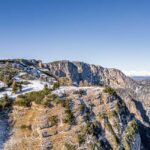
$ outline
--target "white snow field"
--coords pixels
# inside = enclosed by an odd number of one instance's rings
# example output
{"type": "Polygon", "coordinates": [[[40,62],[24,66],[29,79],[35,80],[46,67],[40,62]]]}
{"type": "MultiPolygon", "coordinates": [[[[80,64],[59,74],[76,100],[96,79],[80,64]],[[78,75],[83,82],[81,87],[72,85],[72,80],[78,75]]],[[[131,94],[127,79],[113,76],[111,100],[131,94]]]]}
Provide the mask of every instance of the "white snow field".
{"type": "MultiPolygon", "coordinates": [[[[10,98],[15,98],[19,95],[34,91],[39,91],[43,89],[45,84],[49,84],[47,82],[43,82],[39,80],[35,80],[29,81],[31,80],[24,80],[30,82],[30,84],[24,85],[22,85],[22,91],[17,93],[17,94],[12,93],[12,88],[6,88],[6,90],[1,92],[0,93],[0,98],[1,98],[5,95],[7,94],[10,98]]],[[[49,86],[50,88],[50,85],[49,86]]]]}

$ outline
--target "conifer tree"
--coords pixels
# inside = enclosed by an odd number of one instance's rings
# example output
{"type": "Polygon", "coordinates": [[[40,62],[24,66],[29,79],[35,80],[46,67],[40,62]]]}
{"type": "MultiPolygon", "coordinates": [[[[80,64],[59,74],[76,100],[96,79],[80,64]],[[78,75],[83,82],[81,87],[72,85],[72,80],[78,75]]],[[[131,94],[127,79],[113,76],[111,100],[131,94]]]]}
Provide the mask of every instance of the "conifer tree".
{"type": "Polygon", "coordinates": [[[16,94],[18,90],[18,86],[16,81],[14,80],[12,84],[12,92],[16,94]]]}
{"type": "Polygon", "coordinates": [[[47,84],[45,84],[44,87],[44,89],[43,89],[46,95],[47,94],[49,93],[49,89],[47,84]]]}
{"type": "Polygon", "coordinates": [[[57,83],[54,83],[53,88],[53,90],[55,90],[59,88],[60,86],[59,82],[55,82],[57,83]]]}

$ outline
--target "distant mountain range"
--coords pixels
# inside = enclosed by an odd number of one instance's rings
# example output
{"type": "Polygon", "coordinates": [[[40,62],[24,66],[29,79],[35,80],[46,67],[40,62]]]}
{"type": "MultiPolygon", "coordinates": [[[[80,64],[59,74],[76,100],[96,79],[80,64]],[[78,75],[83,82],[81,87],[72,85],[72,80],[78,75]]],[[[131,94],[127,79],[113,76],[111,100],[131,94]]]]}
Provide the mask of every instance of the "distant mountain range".
{"type": "Polygon", "coordinates": [[[133,70],[129,71],[124,70],[123,73],[127,75],[128,76],[141,76],[145,77],[146,76],[150,76],[150,71],[146,71],[142,70],[134,71],[135,70],[131,71],[133,70]]]}
{"type": "Polygon", "coordinates": [[[150,76],[131,76],[131,78],[138,81],[145,80],[150,80],[150,76]]]}

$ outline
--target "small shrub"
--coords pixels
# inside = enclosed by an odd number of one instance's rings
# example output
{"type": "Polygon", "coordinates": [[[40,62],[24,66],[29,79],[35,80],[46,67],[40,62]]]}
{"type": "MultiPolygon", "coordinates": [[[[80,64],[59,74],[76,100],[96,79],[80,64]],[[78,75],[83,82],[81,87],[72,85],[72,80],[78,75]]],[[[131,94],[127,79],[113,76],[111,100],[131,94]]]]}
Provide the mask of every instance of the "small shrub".
{"type": "Polygon", "coordinates": [[[51,102],[48,98],[44,98],[41,102],[40,104],[46,107],[51,107],[52,105],[51,106],[51,102]]]}
{"type": "Polygon", "coordinates": [[[50,88],[49,90],[47,83],[45,86],[44,84],[44,89],[43,90],[45,94],[46,95],[50,94],[50,88]]]}
{"type": "Polygon", "coordinates": [[[81,89],[79,91],[80,96],[81,95],[82,97],[82,95],[86,95],[86,91],[81,89]]]}
{"type": "Polygon", "coordinates": [[[115,90],[108,86],[105,86],[104,90],[102,91],[105,93],[107,93],[113,96],[116,96],[117,94],[115,90]]]}
{"type": "Polygon", "coordinates": [[[24,129],[32,130],[32,129],[31,125],[21,125],[22,126],[19,128],[24,129]]]}
{"type": "Polygon", "coordinates": [[[85,110],[85,105],[83,104],[81,104],[79,108],[81,113],[83,113],[85,110]]]}
{"type": "Polygon", "coordinates": [[[85,122],[89,122],[90,120],[89,114],[87,112],[83,117],[83,118],[85,122]]]}
{"type": "Polygon", "coordinates": [[[35,102],[37,104],[41,104],[43,99],[45,98],[45,93],[42,89],[42,91],[32,92],[26,94],[27,98],[30,102],[35,102]]]}
{"type": "Polygon", "coordinates": [[[62,99],[64,100],[59,100],[59,102],[61,105],[63,107],[67,109],[71,108],[70,107],[70,100],[68,99],[62,99]]]}
{"type": "Polygon", "coordinates": [[[71,125],[74,117],[72,111],[69,109],[67,109],[65,110],[66,116],[63,120],[64,123],[67,123],[71,125]]]}
{"type": "Polygon", "coordinates": [[[0,80],[4,82],[8,87],[10,87],[12,83],[12,78],[16,75],[17,71],[17,69],[15,69],[10,66],[5,66],[4,69],[3,67],[1,71],[0,69],[0,80]]]}
{"type": "Polygon", "coordinates": [[[85,127],[85,133],[88,134],[93,134],[93,123],[92,122],[88,122],[85,127]]]}
{"type": "Polygon", "coordinates": [[[68,144],[70,143],[65,143],[65,146],[67,150],[77,150],[77,146],[76,145],[68,144]]]}
{"type": "Polygon", "coordinates": [[[50,107],[51,106],[51,102],[54,101],[58,100],[58,96],[50,93],[52,92],[46,87],[44,87],[44,89],[40,91],[35,91],[28,93],[27,93],[24,95],[19,95],[16,99],[14,103],[14,105],[23,106],[30,107],[33,101],[34,102],[37,104],[38,104],[42,105],[46,107],[50,107]]]}
{"type": "Polygon", "coordinates": [[[31,102],[29,101],[25,95],[21,95],[17,96],[17,97],[15,101],[14,100],[14,105],[22,106],[26,107],[30,107],[31,106],[31,102]]]}
{"type": "Polygon", "coordinates": [[[53,88],[53,90],[55,90],[59,88],[60,86],[59,82],[55,82],[57,83],[54,83],[53,88]]]}
{"type": "Polygon", "coordinates": [[[50,122],[51,126],[54,126],[58,124],[58,116],[54,115],[56,116],[49,117],[48,120],[50,122]]]}
{"type": "Polygon", "coordinates": [[[16,94],[18,90],[18,85],[16,81],[14,80],[12,84],[12,92],[16,94]]]}
{"type": "Polygon", "coordinates": [[[58,95],[52,94],[51,93],[47,95],[47,98],[52,102],[54,102],[59,103],[59,99],[58,95]]]}
{"type": "Polygon", "coordinates": [[[97,121],[95,122],[88,122],[84,128],[86,134],[92,135],[96,137],[97,139],[98,137],[98,135],[101,134],[101,128],[98,122],[97,121]]]}
{"type": "Polygon", "coordinates": [[[117,114],[116,110],[113,110],[107,113],[109,118],[114,117],[118,116],[117,115],[117,114]]]}
{"type": "Polygon", "coordinates": [[[87,134],[82,133],[78,134],[78,140],[79,144],[81,144],[85,142],[86,135],[87,134]]]}
{"type": "Polygon", "coordinates": [[[65,108],[65,113],[66,115],[64,119],[63,120],[64,123],[72,124],[73,119],[74,117],[72,112],[70,108],[70,100],[68,99],[62,99],[64,100],[59,100],[58,103],[62,105],[61,106],[65,108]]]}
{"type": "Polygon", "coordinates": [[[99,114],[100,119],[105,119],[107,117],[105,113],[100,113],[102,114],[99,114]]]}
{"type": "Polygon", "coordinates": [[[6,108],[11,106],[12,102],[8,97],[6,94],[4,97],[0,99],[0,111],[2,111],[6,108]]]}

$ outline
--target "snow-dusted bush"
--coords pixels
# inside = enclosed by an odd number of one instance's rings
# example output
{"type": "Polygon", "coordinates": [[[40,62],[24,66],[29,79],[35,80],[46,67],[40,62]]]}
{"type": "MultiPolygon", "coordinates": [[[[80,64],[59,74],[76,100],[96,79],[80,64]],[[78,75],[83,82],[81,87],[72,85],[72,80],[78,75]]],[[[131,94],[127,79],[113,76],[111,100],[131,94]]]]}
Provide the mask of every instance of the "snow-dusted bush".
{"type": "Polygon", "coordinates": [[[1,111],[10,106],[11,106],[12,102],[8,97],[6,94],[4,97],[0,99],[0,111],[1,111]]]}

